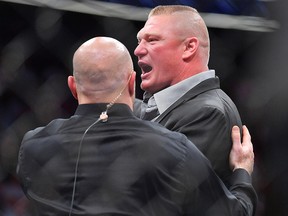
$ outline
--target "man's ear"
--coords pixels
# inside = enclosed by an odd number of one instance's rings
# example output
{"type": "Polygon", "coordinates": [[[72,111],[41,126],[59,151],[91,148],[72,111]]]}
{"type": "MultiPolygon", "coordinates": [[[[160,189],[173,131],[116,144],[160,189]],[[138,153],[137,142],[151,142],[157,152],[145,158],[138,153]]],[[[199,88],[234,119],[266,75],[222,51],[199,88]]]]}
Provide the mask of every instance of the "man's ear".
{"type": "Polygon", "coordinates": [[[199,42],[198,38],[194,37],[189,37],[191,38],[186,38],[184,42],[185,48],[184,46],[184,51],[182,57],[185,60],[190,58],[194,56],[199,46],[199,42]]]}
{"type": "Polygon", "coordinates": [[[128,84],[129,92],[129,93],[131,96],[135,96],[135,84],[136,86],[135,81],[136,77],[136,73],[134,70],[131,75],[131,77],[128,84]]]}
{"type": "Polygon", "coordinates": [[[72,94],[77,101],[78,99],[78,97],[76,89],[76,85],[75,80],[73,76],[68,76],[68,81],[67,79],[68,85],[68,86],[72,94]]]}

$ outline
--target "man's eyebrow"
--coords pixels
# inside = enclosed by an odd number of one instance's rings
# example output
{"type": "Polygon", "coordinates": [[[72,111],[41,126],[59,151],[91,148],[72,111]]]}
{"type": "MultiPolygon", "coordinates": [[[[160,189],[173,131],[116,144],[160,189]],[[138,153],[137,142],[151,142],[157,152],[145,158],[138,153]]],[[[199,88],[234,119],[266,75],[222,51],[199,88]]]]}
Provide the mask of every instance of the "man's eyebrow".
{"type": "Polygon", "coordinates": [[[137,33],[136,37],[137,39],[142,38],[143,38],[143,32],[142,34],[141,30],[137,33]]]}
{"type": "Polygon", "coordinates": [[[141,39],[153,36],[155,37],[159,36],[155,33],[144,33],[140,34],[137,34],[137,39],[141,39]]]}

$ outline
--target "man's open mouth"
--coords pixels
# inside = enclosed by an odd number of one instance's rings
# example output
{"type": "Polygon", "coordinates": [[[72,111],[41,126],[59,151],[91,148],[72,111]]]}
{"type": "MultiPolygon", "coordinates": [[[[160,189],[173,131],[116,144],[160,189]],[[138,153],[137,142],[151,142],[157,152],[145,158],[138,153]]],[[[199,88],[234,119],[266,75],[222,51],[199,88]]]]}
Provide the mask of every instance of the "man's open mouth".
{"type": "Polygon", "coordinates": [[[144,73],[147,73],[151,71],[152,69],[153,68],[149,65],[144,63],[138,63],[139,67],[141,68],[144,73]]]}

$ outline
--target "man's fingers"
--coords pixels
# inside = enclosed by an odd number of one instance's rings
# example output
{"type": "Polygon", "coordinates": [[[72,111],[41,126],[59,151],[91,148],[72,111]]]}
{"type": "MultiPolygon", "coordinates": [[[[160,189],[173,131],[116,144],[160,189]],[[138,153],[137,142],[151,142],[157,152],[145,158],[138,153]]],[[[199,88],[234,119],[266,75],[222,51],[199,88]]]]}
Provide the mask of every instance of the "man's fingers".
{"type": "Polygon", "coordinates": [[[241,139],[240,130],[238,126],[233,126],[232,131],[232,139],[233,143],[231,151],[229,156],[230,166],[230,167],[233,171],[240,168],[244,169],[251,175],[253,171],[254,162],[254,158],[253,145],[251,141],[251,137],[247,127],[243,125],[243,139],[242,137],[243,142],[241,144],[241,139]]]}
{"type": "Polygon", "coordinates": [[[251,138],[248,128],[244,125],[243,128],[243,141],[242,145],[250,145],[248,146],[252,147],[251,138]]]}
{"type": "Polygon", "coordinates": [[[232,138],[233,146],[237,145],[241,145],[241,139],[240,130],[238,126],[233,126],[232,129],[232,138]]]}

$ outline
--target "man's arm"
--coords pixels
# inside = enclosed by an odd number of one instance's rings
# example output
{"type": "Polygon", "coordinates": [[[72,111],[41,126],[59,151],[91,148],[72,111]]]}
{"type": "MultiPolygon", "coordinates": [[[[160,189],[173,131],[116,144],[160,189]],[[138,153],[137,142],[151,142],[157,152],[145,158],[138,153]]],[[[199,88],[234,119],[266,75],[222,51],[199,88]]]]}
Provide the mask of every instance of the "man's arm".
{"type": "MultiPolygon", "coordinates": [[[[254,216],[256,211],[257,203],[257,195],[255,189],[253,188],[251,175],[253,171],[254,157],[253,147],[251,142],[251,138],[248,130],[245,126],[243,129],[243,143],[241,143],[241,137],[239,127],[233,127],[232,136],[233,146],[230,155],[230,164],[233,171],[229,183],[229,188],[222,183],[221,179],[216,176],[211,167],[210,163],[203,163],[200,157],[191,150],[191,154],[187,154],[187,163],[185,163],[188,169],[183,172],[188,174],[184,182],[189,186],[186,188],[191,188],[191,199],[187,199],[187,203],[185,203],[185,208],[187,205],[187,215],[192,214],[191,212],[195,212],[201,215],[210,215],[212,216],[217,215],[250,216],[254,216]],[[192,205],[193,202],[191,200],[196,200],[196,204],[192,205]],[[189,171],[193,172],[189,176],[189,171]]],[[[186,196],[190,198],[190,195],[186,196]]],[[[209,161],[205,158],[207,162],[209,161]]]]}
{"type": "Polygon", "coordinates": [[[252,180],[251,176],[253,171],[254,163],[254,156],[253,145],[251,141],[251,137],[247,127],[243,125],[243,133],[242,144],[241,139],[240,130],[238,126],[234,126],[232,129],[232,139],[233,143],[232,148],[230,152],[229,159],[230,166],[233,171],[230,181],[230,185],[229,189],[232,194],[235,195],[247,213],[247,215],[255,215],[257,204],[258,199],[257,194],[252,185],[252,180]]]}

